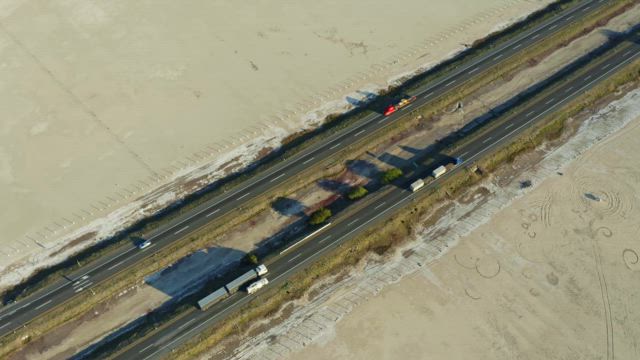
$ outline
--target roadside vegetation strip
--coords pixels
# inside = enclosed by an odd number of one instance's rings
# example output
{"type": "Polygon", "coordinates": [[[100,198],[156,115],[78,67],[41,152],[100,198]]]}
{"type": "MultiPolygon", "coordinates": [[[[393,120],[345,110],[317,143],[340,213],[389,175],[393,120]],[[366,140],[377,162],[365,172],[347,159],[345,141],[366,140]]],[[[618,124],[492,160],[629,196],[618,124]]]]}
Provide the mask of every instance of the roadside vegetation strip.
{"type": "MultiPolygon", "coordinates": [[[[132,284],[143,281],[144,277],[163,268],[185,256],[208,245],[212,244],[219,235],[268,207],[269,203],[280,193],[285,194],[284,190],[278,189],[262,196],[251,203],[189,236],[174,243],[160,252],[124,272],[119,273],[93,289],[97,295],[85,293],[62,305],[51,312],[33,321],[27,326],[6,337],[0,341],[0,356],[10,353],[20,347],[23,343],[36,339],[54,327],[77,318],[98,304],[111,298],[132,284]]],[[[455,94],[438,99],[437,105],[429,104],[427,110],[413,110],[412,115],[394,121],[394,126],[389,126],[376,133],[374,138],[354,144],[335,158],[319,164],[305,173],[311,176],[292,180],[293,184],[287,184],[286,194],[295,191],[321,178],[335,174],[343,170],[343,162],[348,158],[354,158],[368,149],[389,141],[389,137],[406,131],[427,120],[414,116],[419,113],[435,116],[445,110],[459,99],[461,95],[455,94]],[[325,169],[326,162],[334,164],[331,168],[325,169]]],[[[492,72],[492,76],[484,76],[473,81],[481,83],[472,87],[478,89],[501,76],[506,76],[518,70],[518,66],[527,66],[527,60],[537,53],[529,51],[508,60],[519,65],[510,67],[510,73],[492,72]]],[[[599,13],[596,19],[585,19],[584,24],[590,24],[597,20],[601,22],[609,19],[616,10],[634,1],[622,1],[599,13]]],[[[547,51],[551,48],[558,48],[571,37],[563,30],[548,39],[549,45],[536,51],[547,51]]],[[[309,145],[301,145],[285,152],[285,156],[289,156],[309,145]]],[[[572,36],[576,37],[585,27],[574,24],[572,36]]],[[[336,131],[347,126],[347,122],[337,122],[332,129],[336,131]]],[[[309,143],[322,140],[319,136],[309,143]]],[[[326,137],[332,135],[328,132],[321,135],[326,137]]],[[[189,206],[194,207],[199,202],[194,202],[189,206]]],[[[102,253],[91,254],[95,258],[102,253]]],[[[464,88],[473,85],[467,82],[464,88]]],[[[149,224],[145,230],[153,226],[149,224]]]]}
{"type": "Polygon", "coordinates": [[[412,225],[424,217],[433,205],[456,196],[465,188],[479,182],[482,178],[502,165],[511,161],[518,155],[536,148],[546,141],[556,139],[563,134],[567,120],[604,99],[611,100],[612,92],[622,87],[637,87],[640,83],[640,62],[636,61],[626,69],[606,80],[570,103],[560,111],[546,117],[547,121],[542,122],[522,133],[508,145],[484,157],[477,162],[478,167],[484,171],[482,176],[469,170],[461,171],[451,176],[441,188],[422,193],[412,205],[402,209],[382,224],[373,227],[349,242],[343,244],[291,278],[282,287],[269,289],[256,297],[249,304],[221,322],[216,327],[204,331],[199,338],[189,342],[175,352],[174,359],[189,359],[199,355],[216,345],[224,338],[233,335],[243,335],[257,319],[275,314],[284,303],[302,297],[316,280],[340,271],[359,262],[371,251],[382,254],[404,242],[412,233],[413,229],[412,225]]]}
{"type": "Polygon", "coordinates": [[[117,248],[130,242],[130,237],[139,237],[217,196],[240,183],[267,170],[283,160],[296,154],[360,120],[371,113],[368,109],[385,105],[390,99],[383,94],[393,95],[409,88],[421,86],[425,83],[446,75],[468,61],[479,57],[494,46],[507,41],[536,26],[568,7],[577,4],[580,0],[560,0],[532,14],[522,21],[477,41],[465,52],[440,64],[424,73],[410,79],[398,87],[393,87],[381,92],[380,97],[369,106],[353,110],[343,115],[329,115],[319,129],[305,131],[292,135],[283,141],[283,147],[260,159],[257,163],[238,174],[234,174],[209,185],[157,214],[142,221],[115,235],[111,238],[82,251],[59,264],[40,271],[24,282],[3,293],[4,301],[22,298],[55,281],[62,275],[67,274],[117,248]]]}

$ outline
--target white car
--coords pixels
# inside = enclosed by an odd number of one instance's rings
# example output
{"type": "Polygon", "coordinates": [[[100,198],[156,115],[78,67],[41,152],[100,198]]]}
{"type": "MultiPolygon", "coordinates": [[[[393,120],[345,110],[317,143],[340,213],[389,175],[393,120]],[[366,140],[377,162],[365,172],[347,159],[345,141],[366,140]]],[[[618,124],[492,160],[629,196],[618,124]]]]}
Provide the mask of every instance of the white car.
{"type": "Polygon", "coordinates": [[[138,245],[139,249],[144,249],[150,246],[151,245],[151,241],[147,240],[142,243],[138,245]]]}
{"type": "Polygon", "coordinates": [[[266,278],[262,278],[250,284],[247,288],[247,292],[250,294],[252,294],[256,292],[261,288],[267,285],[268,284],[268,280],[266,278]]]}

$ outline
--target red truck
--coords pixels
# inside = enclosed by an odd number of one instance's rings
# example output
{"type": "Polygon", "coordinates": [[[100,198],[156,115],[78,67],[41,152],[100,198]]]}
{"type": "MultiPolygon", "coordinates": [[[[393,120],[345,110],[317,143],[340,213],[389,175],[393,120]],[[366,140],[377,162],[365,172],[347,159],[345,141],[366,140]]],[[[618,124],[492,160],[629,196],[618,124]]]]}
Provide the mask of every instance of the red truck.
{"type": "Polygon", "coordinates": [[[384,113],[385,117],[386,116],[390,115],[400,109],[407,106],[416,100],[416,96],[411,96],[413,97],[406,97],[401,99],[398,103],[389,105],[385,110],[384,113]]]}

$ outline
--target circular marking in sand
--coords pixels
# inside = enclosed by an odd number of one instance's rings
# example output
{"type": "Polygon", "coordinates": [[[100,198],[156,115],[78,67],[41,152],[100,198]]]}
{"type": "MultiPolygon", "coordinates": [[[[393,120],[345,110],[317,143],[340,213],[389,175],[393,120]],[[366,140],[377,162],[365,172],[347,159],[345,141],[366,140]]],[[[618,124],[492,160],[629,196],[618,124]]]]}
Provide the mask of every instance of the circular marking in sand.
{"type": "Polygon", "coordinates": [[[605,226],[599,226],[595,231],[596,236],[599,233],[605,237],[610,238],[613,234],[612,230],[609,228],[605,226]]]}
{"type": "MultiPolygon", "coordinates": [[[[457,254],[454,254],[454,260],[462,267],[466,269],[472,270],[477,268],[477,264],[479,260],[478,258],[475,258],[474,264],[472,265],[466,265],[464,264],[458,259],[457,254]]],[[[473,258],[470,258],[470,260],[473,260],[473,258]]]]}
{"type": "Polygon", "coordinates": [[[478,300],[482,298],[481,297],[476,295],[472,295],[469,290],[470,289],[465,288],[464,290],[466,295],[470,298],[474,300],[478,300]]]}
{"type": "Polygon", "coordinates": [[[500,272],[501,269],[500,264],[498,261],[492,258],[487,258],[488,261],[478,261],[475,267],[477,273],[484,278],[489,279],[496,277],[500,272]]]}
{"type": "Polygon", "coordinates": [[[625,265],[629,270],[634,271],[640,269],[639,264],[638,264],[640,259],[637,252],[635,250],[631,249],[625,249],[622,251],[622,255],[623,261],[625,265]]]}

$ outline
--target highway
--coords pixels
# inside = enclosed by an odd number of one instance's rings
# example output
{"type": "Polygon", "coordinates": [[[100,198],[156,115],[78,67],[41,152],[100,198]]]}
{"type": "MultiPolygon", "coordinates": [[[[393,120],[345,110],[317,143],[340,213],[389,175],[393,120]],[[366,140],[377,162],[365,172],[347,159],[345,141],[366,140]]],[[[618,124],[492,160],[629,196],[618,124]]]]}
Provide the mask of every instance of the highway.
{"type": "MultiPolygon", "coordinates": [[[[488,123],[486,128],[479,129],[473,141],[467,142],[449,155],[453,157],[462,157],[463,162],[451,171],[427,185],[416,194],[407,190],[407,184],[419,177],[425,177],[437,164],[426,165],[414,176],[405,180],[402,184],[390,185],[390,191],[369,195],[376,197],[361,210],[333,221],[329,227],[300,243],[269,264],[269,287],[276,287],[281,285],[292,275],[337,246],[363,232],[366,228],[387,218],[397,210],[409,204],[422,192],[438,186],[449,177],[467,166],[471,165],[482,155],[506,145],[520,133],[533,125],[539,120],[557,110],[624,66],[640,58],[640,41],[626,41],[593,59],[589,63],[564,77],[562,82],[552,85],[548,91],[518,108],[516,112],[497,119],[495,124],[488,123]]],[[[187,311],[180,317],[154,331],[151,335],[131,345],[114,358],[118,359],[129,359],[134,358],[146,360],[162,358],[178,347],[240,308],[256,296],[238,292],[205,311],[195,309],[187,311]]]]}
{"type": "MultiPolygon", "coordinates": [[[[0,337],[28,324],[33,319],[56,308],[78,294],[92,290],[96,285],[133,266],[134,264],[224,215],[249,202],[255,197],[280,185],[299,174],[319,160],[329,158],[355,142],[373,134],[378,130],[393,125],[394,120],[415,109],[459,88],[475,77],[507,60],[515,54],[527,51],[530,47],[582,17],[588,16],[607,4],[611,0],[585,0],[555,16],[547,20],[542,24],[490,50],[485,54],[465,64],[441,79],[425,86],[410,95],[417,95],[417,100],[409,106],[387,117],[377,113],[373,113],[357,121],[351,126],[329,137],[321,143],[317,144],[257,175],[216,198],[196,208],[192,211],[149,234],[145,238],[152,241],[152,245],[142,250],[133,245],[123,247],[78,270],[33,294],[5,307],[0,310],[0,337]]],[[[394,204],[394,199],[389,199],[387,204],[394,204]]]]}

